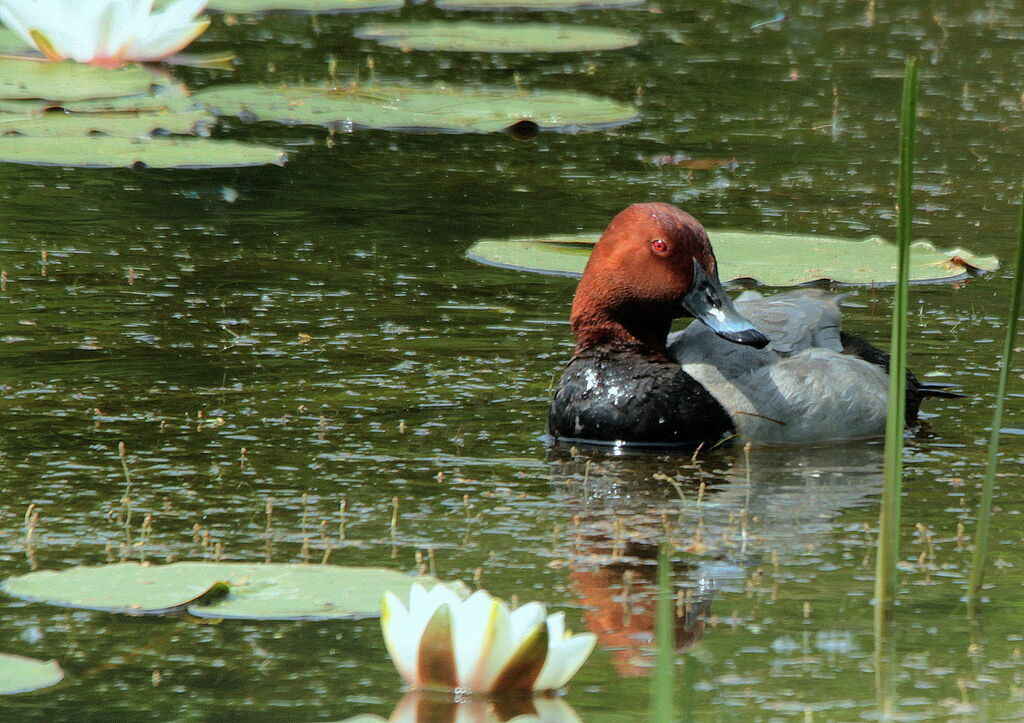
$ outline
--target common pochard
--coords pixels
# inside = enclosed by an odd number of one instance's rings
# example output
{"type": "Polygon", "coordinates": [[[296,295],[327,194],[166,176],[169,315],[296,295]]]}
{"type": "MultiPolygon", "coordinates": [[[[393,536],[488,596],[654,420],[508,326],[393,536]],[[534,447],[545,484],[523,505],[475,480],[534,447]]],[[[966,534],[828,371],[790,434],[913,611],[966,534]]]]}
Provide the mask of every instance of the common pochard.
{"type": "MultiPolygon", "coordinates": [[[[746,291],[733,302],[720,284],[716,260],[706,231],[694,217],[667,203],[634,204],[615,216],[595,246],[576,292],[570,317],[576,348],[564,371],[550,407],[548,429],[552,440],[640,445],[683,445],[717,441],[733,435],[756,442],[807,442],[868,438],[884,434],[887,413],[888,357],[870,344],[840,330],[839,298],[811,288],[768,296],[746,291]],[[673,318],[690,315],[697,320],[680,332],[669,334],[673,318]]],[[[907,421],[915,424],[921,399],[926,396],[959,396],[919,382],[908,374],[907,421]]]]}

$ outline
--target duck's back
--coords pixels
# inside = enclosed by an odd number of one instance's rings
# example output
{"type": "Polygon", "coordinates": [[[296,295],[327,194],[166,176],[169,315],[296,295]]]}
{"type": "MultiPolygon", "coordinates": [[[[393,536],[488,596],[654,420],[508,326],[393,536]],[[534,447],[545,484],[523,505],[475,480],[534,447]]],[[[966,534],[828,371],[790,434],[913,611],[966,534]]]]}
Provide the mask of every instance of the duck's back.
{"type": "Polygon", "coordinates": [[[736,307],[772,340],[769,346],[760,350],[730,343],[696,322],[669,338],[669,353],[727,409],[740,435],[760,441],[787,442],[865,438],[885,433],[888,379],[883,368],[844,353],[840,332],[839,297],[829,296],[817,290],[802,290],[765,297],[747,291],[736,300],[736,307]]]}

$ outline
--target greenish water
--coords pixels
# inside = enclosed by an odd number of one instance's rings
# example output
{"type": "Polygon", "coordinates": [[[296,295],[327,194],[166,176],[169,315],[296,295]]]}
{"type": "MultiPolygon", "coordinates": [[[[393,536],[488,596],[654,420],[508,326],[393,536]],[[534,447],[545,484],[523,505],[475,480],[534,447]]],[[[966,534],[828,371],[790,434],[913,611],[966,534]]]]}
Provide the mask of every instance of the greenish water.
{"type": "MultiPolygon", "coordinates": [[[[960,285],[913,288],[910,366],[958,386],[972,397],[929,404],[931,431],[908,440],[902,574],[892,660],[875,659],[870,600],[882,450],[878,442],[791,448],[726,449],[703,455],[622,455],[547,449],[542,440],[549,387],[571,348],[567,317],[573,282],[480,267],[462,256],[475,238],[597,231],[627,202],[671,200],[717,228],[893,236],[897,103],[905,54],[922,56],[916,229],[920,237],[1010,259],[1024,159],[1021,66],[1024,23],[1016,3],[973,0],[955,6],[879,3],[869,23],[867,2],[795,2],[784,22],[751,28],[778,12],[774,4],[717,3],[687,10],[669,3],[633,10],[528,15],[529,20],[607,23],[642,35],[637,49],[581,55],[406,54],[351,37],[366,19],[464,17],[423,6],[374,15],[276,16],[213,26],[194,49],[236,51],[236,72],[174,70],[190,87],[233,81],[315,82],[326,78],[331,55],[342,77],[365,76],[369,56],[379,78],[576,89],[640,104],[639,122],[597,134],[543,134],[526,142],[504,135],[404,134],[228,123],[221,135],[285,145],[293,154],[286,168],[177,172],[0,167],[0,265],[7,275],[0,316],[0,577],[118,558],[319,561],[413,569],[432,555],[438,574],[566,609],[575,627],[599,631],[600,646],[565,697],[585,722],[647,719],[655,549],[668,533],[681,544],[675,571],[690,617],[681,621],[677,709],[694,720],[1017,720],[1024,716],[1024,559],[1021,527],[1024,415],[1019,371],[1007,405],[987,602],[977,623],[968,622],[962,601],[1009,281],[1000,274],[960,285]],[[127,545],[116,518],[124,486],[117,446],[123,440],[134,477],[133,520],[152,515],[152,534],[144,546],[127,545]],[[735,167],[693,172],[650,159],[673,153],[737,161],[735,167]],[[25,511],[33,503],[41,516],[31,545],[25,545],[25,511]],[[345,540],[337,535],[341,502],[347,501],[345,540]],[[394,496],[400,497],[399,527],[389,530],[394,496]]],[[[388,716],[402,694],[374,620],[321,623],[200,622],[172,617],[135,618],[24,603],[0,598],[2,651],[59,660],[69,675],[56,689],[0,700],[0,717],[15,720],[334,720],[366,711],[388,716]]],[[[889,292],[863,290],[847,313],[847,327],[882,344],[888,337],[889,292]]]]}

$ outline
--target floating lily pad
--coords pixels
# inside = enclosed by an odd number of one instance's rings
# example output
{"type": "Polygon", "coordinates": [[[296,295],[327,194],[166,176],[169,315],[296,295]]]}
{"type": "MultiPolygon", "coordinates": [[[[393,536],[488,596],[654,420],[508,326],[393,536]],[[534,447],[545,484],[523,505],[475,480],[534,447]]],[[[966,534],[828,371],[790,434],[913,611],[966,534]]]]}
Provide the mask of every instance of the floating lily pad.
{"type": "Polygon", "coordinates": [[[54,62],[15,58],[0,58],[0,99],[40,99],[56,101],[70,101],[99,98],[109,98],[145,94],[160,80],[141,65],[129,65],[115,69],[109,69],[67,61],[63,62],[54,62]]]}
{"type": "Polygon", "coordinates": [[[52,686],[61,681],[64,676],[62,669],[55,661],[42,661],[15,655],[0,653],[0,695],[6,695],[26,692],[52,686]]]}
{"type": "Polygon", "coordinates": [[[609,28],[535,23],[504,24],[483,22],[443,22],[368,24],[355,30],[356,37],[376,40],[381,44],[406,50],[482,52],[505,53],[594,51],[618,49],[637,45],[638,37],[630,33],[609,28]]]}
{"type": "Polygon", "coordinates": [[[212,0],[206,5],[206,10],[238,14],[284,11],[320,13],[359,12],[392,10],[401,8],[404,4],[404,0],[212,0]]]}
{"type": "Polygon", "coordinates": [[[217,114],[240,116],[244,119],[284,123],[333,126],[343,125],[396,130],[434,130],[458,132],[490,132],[503,130],[521,123],[531,123],[544,130],[586,130],[620,125],[636,118],[636,109],[604,99],[577,93],[542,91],[527,92],[458,88],[439,86],[430,88],[393,85],[371,85],[339,89],[292,87],[266,87],[255,85],[231,85],[205,89],[195,94],[194,100],[217,114]]]}
{"type": "Polygon", "coordinates": [[[135,138],[147,136],[157,132],[201,135],[205,134],[216,119],[206,111],[188,111],[179,113],[67,113],[55,112],[26,116],[11,116],[0,113],[0,134],[14,134],[36,137],[71,136],[83,136],[95,133],[114,136],[135,138]]]}
{"type": "Polygon", "coordinates": [[[159,614],[183,609],[190,604],[207,597],[226,593],[230,570],[222,570],[205,563],[185,562],[159,566],[145,566],[135,563],[122,563],[93,567],[82,566],[59,571],[39,571],[6,580],[0,588],[12,596],[27,600],[71,607],[137,614],[159,614]]]}
{"type": "Polygon", "coordinates": [[[537,11],[620,8],[643,4],[644,0],[434,0],[437,7],[448,10],[533,10],[537,11]]]}
{"type": "Polygon", "coordinates": [[[48,137],[4,136],[0,138],[0,162],[58,166],[103,168],[143,166],[151,168],[189,168],[194,169],[232,167],[272,164],[283,165],[286,159],[284,152],[273,147],[204,138],[130,138],[108,136],[48,137]]]}
{"type": "Polygon", "coordinates": [[[77,567],[58,572],[40,571],[9,579],[1,587],[6,593],[19,598],[70,607],[139,614],[157,614],[186,610],[194,616],[212,618],[281,619],[326,619],[373,616],[380,614],[382,595],[388,590],[404,596],[413,582],[433,581],[432,577],[413,577],[393,570],[322,565],[181,562],[172,564],[146,566],[135,563],[122,563],[93,567],[77,567]]]}
{"type": "Polygon", "coordinates": [[[409,587],[417,580],[434,582],[431,578],[415,578],[397,571],[379,568],[345,567],[322,565],[276,564],[246,565],[238,577],[240,584],[232,584],[229,595],[208,605],[192,604],[188,611],[196,617],[244,619],[325,619],[375,616],[380,614],[383,594],[389,590],[404,597],[409,587]]]}
{"type": "MultiPolygon", "coordinates": [[[[846,284],[882,284],[895,282],[896,248],[881,238],[855,240],[825,236],[737,231],[709,231],[722,279],[752,278],[767,286],[793,286],[824,279],[846,284]]],[[[581,275],[593,244],[598,240],[597,233],[529,239],[477,241],[468,251],[469,258],[489,265],[534,272],[577,277],[581,275]]],[[[998,259],[990,256],[976,256],[962,249],[940,250],[929,242],[919,241],[911,246],[910,273],[912,281],[944,280],[998,268],[998,259]]]]}

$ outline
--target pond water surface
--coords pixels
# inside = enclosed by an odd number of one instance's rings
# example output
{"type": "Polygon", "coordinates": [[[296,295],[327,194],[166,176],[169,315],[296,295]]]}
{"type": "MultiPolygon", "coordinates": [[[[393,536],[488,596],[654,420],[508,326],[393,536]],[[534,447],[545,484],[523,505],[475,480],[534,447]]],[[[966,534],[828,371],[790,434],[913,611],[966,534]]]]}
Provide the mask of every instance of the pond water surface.
{"type": "MultiPolygon", "coordinates": [[[[654,548],[668,535],[681,544],[674,566],[680,593],[678,710],[692,720],[1018,720],[1024,717],[1023,409],[1019,366],[1007,405],[987,598],[979,621],[969,622],[962,601],[1010,280],[1002,272],[956,285],[920,285],[913,288],[910,366],[971,396],[928,404],[930,431],[908,439],[901,580],[892,665],[878,665],[872,633],[873,548],[881,472],[879,441],[792,448],[726,448],[707,453],[622,455],[546,448],[542,438],[550,386],[572,347],[567,320],[573,281],[481,267],[463,257],[476,238],[599,231],[628,202],[659,200],[679,204],[714,228],[893,236],[897,104],[905,55],[922,57],[916,233],[941,245],[1011,258],[1024,156],[1024,15],[1012,0],[967,0],[954,4],[793,0],[779,22],[774,2],[650,3],[635,9],[529,14],[530,21],[595,23],[630,29],[642,38],[636,48],[598,53],[524,56],[404,52],[352,37],[366,19],[465,17],[424,5],[373,15],[218,17],[194,50],[236,52],[236,71],[172,70],[193,88],[228,82],[322,82],[334,57],[340,78],[366,77],[369,57],[379,79],[581,90],[639,106],[640,120],[616,129],[518,140],[507,134],[418,134],[225,123],[217,135],[280,145],[291,152],[287,166],[213,171],[95,170],[0,165],[0,265],[7,275],[0,303],[0,576],[128,558],[308,561],[418,569],[566,610],[573,626],[599,632],[599,648],[564,697],[583,721],[647,721],[654,548]],[[116,519],[124,487],[118,442],[134,474],[133,520],[152,516],[152,534],[127,541],[116,519]],[[666,153],[737,162],[708,171],[651,162],[666,153]],[[35,538],[26,546],[24,514],[31,503],[40,514],[35,538]],[[393,535],[390,525],[395,496],[401,513],[393,535]]],[[[0,699],[4,720],[334,720],[364,712],[388,716],[403,694],[374,620],[268,623],[123,616],[0,599],[2,651],[60,661],[68,679],[55,689],[0,699]]],[[[847,328],[885,344],[890,291],[863,289],[847,311],[847,328]]],[[[485,17],[522,22],[521,13],[493,13],[485,17]]]]}

